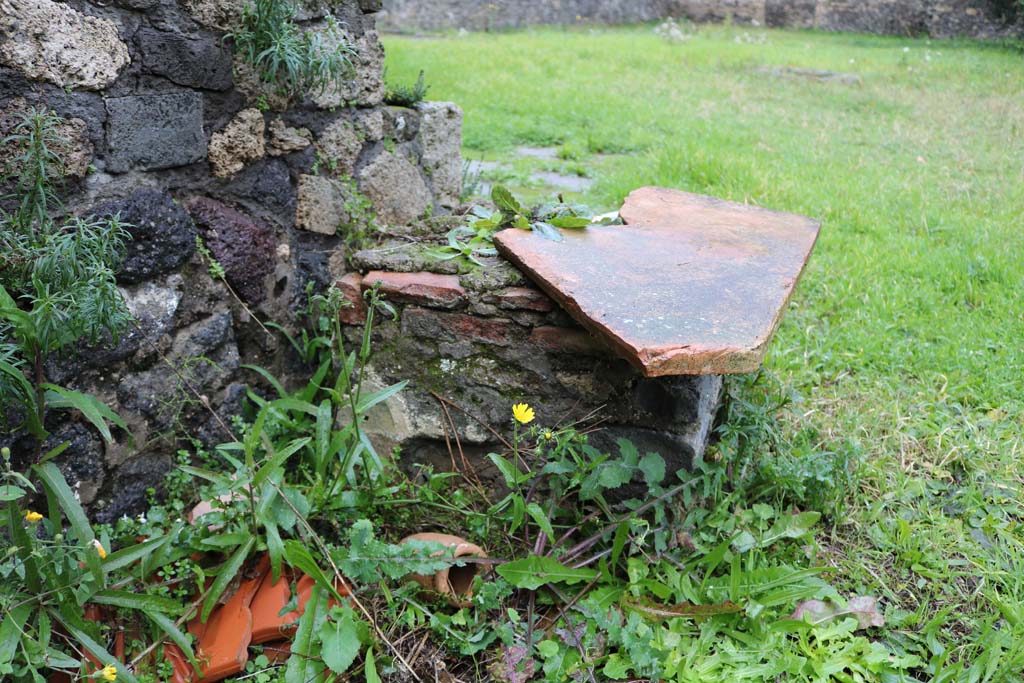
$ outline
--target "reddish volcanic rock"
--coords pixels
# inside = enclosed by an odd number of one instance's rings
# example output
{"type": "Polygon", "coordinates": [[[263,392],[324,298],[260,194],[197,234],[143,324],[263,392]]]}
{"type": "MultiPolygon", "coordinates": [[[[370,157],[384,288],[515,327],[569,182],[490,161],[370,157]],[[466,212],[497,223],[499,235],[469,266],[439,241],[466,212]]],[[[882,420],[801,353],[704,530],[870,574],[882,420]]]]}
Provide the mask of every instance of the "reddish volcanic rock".
{"type": "Polygon", "coordinates": [[[761,364],[771,339],[817,238],[820,224],[805,217],[662,188],[641,188],[630,195],[620,212],[628,226],[592,226],[582,230],[562,230],[564,241],[555,243],[527,230],[507,229],[494,236],[500,252],[529,276],[583,326],[603,340],[648,376],[754,372],[761,364]]]}

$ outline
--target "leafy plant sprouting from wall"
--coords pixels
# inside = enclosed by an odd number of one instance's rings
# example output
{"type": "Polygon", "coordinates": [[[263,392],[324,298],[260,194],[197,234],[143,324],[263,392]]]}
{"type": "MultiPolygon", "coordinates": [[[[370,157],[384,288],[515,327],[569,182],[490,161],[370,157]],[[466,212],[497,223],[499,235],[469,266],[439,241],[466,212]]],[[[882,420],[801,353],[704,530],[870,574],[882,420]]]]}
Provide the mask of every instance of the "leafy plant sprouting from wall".
{"type": "Polygon", "coordinates": [[[319,93],[351,70],[351,58],[357,55],[354,47],[345,39],[337,22],[329,15],[326,20],[328,29],[322,32],[301,30],[294,21],[295,7],[287,0],[256,0],[243,11],[242,28],[230,35],[241,57],[254,68],[262,82],[276,84],[281,95],[296,96],[306,92],[319,93]]]}
{"type": "Polygon", "coordinates": [[[121,423],[114,413],[95,398],[47,383],[43,372],[46,358],[84,339],[95,344],[108,333],[115,337],[132,320],[116,287],[114,267],[124,254],[124,241],[129,235],[117,218],[72,218],[62,222],[55,219],[61,212],[58,190],[64,174],[63,160],[54,150],[60,147],[59,117],[49,110],[30,109],[2,144],[11,159],[4,170],[6,182],[15,189],[8,199],[14,207],[10,213],[0,210],[0,405],[5,416],[16,416],[14,427],[24,427],[37,441],[35,460],[39,459],[47,433],[44,426],[46,408],[77,408],[109,439],[110,435],[106,422],[121,423]]]}
{"type": "Polygon", "coordinates": [[[386,104],[394,106],[409,107],[413,107],[420,102],[424,100],[429,89],[425,82],[424,75],[424,71],[421,70],[416,81],[411,85],[388,83],[384,100],[386,104]]]}
{"type": "Polygon", "coordinates": [[[94,343],[121,330],[132,320],[116,287],[114,268],[124,252],[125,228],[116,217],[61,220],[59,189],[65,169],[61,154],[60,118],[49,110],[27,110],[11,135],[0,142],[0,148],[8,160],[1,183],[14,191],[4,199],[9,211],[0,210],[0,411],[8,429],[23,429],[36,440],[31,468],[19,473],[10,447],[0,448],[0,536],[10,544],[0,562],[0,678],[13,681],[44,680],[44,672],[80,673],[87,655],[103,666],[94,677],[135,682],[134,674],[106,650],[98,623],[85,620],[82,605],[87,602],[138,612],[194,660],[188,640],[167,615],[180,609],[176,602],[153,595],[139,594],[121,572],[139,562],[147,563],[175,534],[164,535],[108,555],[109,537],[95,532],[59,468],[51,461],[69,445],[61,444],[44,454],[47,409],[74,408],[110,442],[110,423],[125,428],[119,417],[97,398],[45,382],[45,358],[85,339],[94,343]],[[45,515],[28,508],[32,500],[45,497],[45,515]]]}

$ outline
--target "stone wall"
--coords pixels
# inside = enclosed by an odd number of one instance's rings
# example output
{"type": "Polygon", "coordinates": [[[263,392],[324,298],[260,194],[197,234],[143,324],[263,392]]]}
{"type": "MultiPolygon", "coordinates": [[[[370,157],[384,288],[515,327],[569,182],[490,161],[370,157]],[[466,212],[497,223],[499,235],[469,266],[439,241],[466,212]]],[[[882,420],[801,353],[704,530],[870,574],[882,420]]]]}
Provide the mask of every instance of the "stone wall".
{"type": "MultiPolygon", "coordinates": [[[[76,416],[55,412],[49,424],[52,444],[71,441],[58,462],[98,519],[110,520],[145,503],[146,488],[158,486],[185,434],[211,445],[227,438],[211,408],[225,421],[240,408],[251,374],[240,365],[259,362],[297,380],[308,372],[283,350],[281,335],[268,333],[256,319],[295,326],[294,311],[305,304],[307,282],[320,289],[345,273],[346,239],[368,226],[367,200],[379,224],[403,224],[425,214],[445,214],[459,202],[461,111],[451,103],[424,103],[414,110],[384,106],[383,52],[374,24],[375,0],[305,0],[298,15],[303,28],[321,31],[330,12],[358,52],[352,73],[323,92],[291,101],[257,80],[223,37],[238,25],[242,2],[231,0],[119,0],[107,1],[0,0],[0,140],[6,137],[29,107],[46,106],[60,115],[68,177],[62,196],[69,214],[119,215],[134,227],[117,279],[137,325],[118,340],[49,361],[46,379],[98,395],[127,421],[130,431],[108,446],[76,416]],[[224,268],[227,282],[211,276],[208,259],[197,250],[196,237],[224,268]]],[[[16,462],[27,464],[29,441],[16,435],[0,439],[13,447],[16,462]]]]}
{"type": "Polygon", "coordinates": [[[426,30],[464,29],[474,31],[520,28],[531,25],[556,24],[623,24],[651,21],[665,16],[665,0],[546,0],[542,2],[530,0],[499,0],[492,2],[484,0],[385,0],[380,25],[383,30],[403,32],[426,30]]]}
{"type": "Polygon", "coordinates": [[[614,24],[641,22],[671,16],[701,22],[730,21],[774,27],[814,28],[831,31],[862,32],[895,35],[927,35],[940,38],[953,37],[999,38],[1024,35],[1024,17],[1002,16],[994,0],[643,0],[639,2],[621,2],[617,0],[582,0],[555,2],[464,0],[384,0],[385,11],[381,26],[387,30],[402,31],[457,29],[486,30],[541,24],[576,24],[588,22],[614,24]]]}

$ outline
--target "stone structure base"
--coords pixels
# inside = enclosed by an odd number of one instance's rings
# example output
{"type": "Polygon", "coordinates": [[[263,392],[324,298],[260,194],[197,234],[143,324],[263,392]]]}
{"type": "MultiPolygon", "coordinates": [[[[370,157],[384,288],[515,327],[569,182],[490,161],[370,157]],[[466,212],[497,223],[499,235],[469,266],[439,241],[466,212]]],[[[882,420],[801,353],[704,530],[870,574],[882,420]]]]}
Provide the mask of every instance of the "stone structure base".
{"type": "MultiPolygon", "coordinates": [[[[509,434],[512,404],[527,402],[537,411],[536,425],[551,427],[573,424],[583,431],[593,430],[590,443],[603,450],[617,454],[617,439],[630,439],[641,452],[660,452],[672,471],[687,466],[706,449],[721,396],[722,378],[716,375],[647,378],[583,330],[511,265],[497,258],[467,274],[425,272],[415,254],[419,246],[396,244],[356,253],[353,262],[362,272],[346,275],[340,285],[357,307],[359,292],[376,283],[396,309],[397,319],[377,322],[374,338],[375,353],[367,380],[378,388],[408,378],[410,386],[371,413],[366,428],[379,448],[400,448],[403,460],[432,463],[450,469],[449,441],[454,446],[456,437],[472,465],[486,464],[485,454],[502,446],[488,425],[509,434]]],[[[355,307],[348,312],[352,343],[358,343],[362,313],[355,307]]]]}

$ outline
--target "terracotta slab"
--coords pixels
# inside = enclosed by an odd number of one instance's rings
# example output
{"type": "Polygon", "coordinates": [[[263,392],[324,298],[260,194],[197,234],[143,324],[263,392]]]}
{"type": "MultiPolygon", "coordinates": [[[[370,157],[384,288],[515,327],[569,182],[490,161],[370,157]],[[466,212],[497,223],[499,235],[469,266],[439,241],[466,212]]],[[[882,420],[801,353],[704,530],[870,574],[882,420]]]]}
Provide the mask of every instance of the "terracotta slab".
{"type": "Polygon", "coordinates": [[[589,227],[583,230],[562,230],[564,242],[552,242],[526,230],[507,229],[494,236],[499,252],[524,271],[583,326],[602,339],[647,376],[754,372],[761,365],[769,342],[815,243],[821,225],[809,218],[662,188],[643,188],[631,194],[620,213],[629,225],[589,227]]]}

